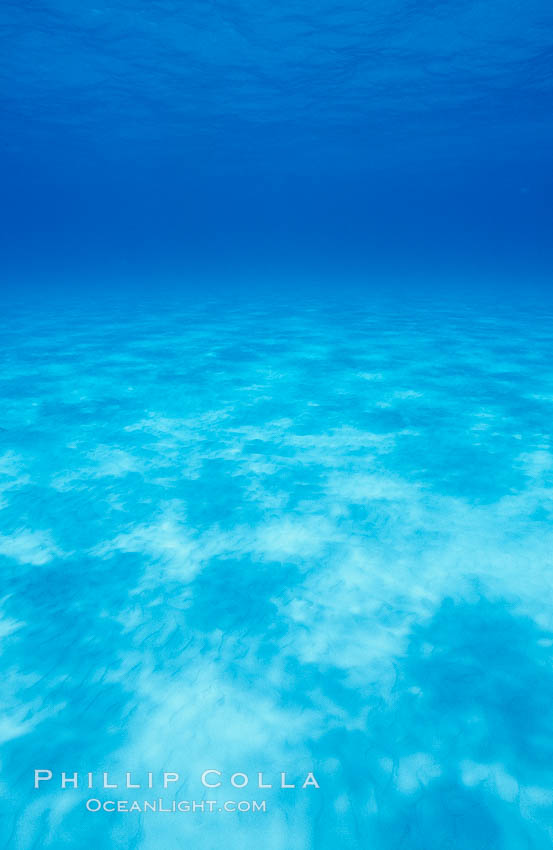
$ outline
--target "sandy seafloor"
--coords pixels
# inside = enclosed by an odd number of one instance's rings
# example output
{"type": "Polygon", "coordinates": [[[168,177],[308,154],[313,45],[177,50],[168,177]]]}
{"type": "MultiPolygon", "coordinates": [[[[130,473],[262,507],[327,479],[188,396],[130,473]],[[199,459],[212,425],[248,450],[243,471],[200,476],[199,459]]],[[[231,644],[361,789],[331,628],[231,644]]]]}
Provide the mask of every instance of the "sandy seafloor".
{"type": "MultiPolygon", "coordinates": [[[[252,299],[72,299],[52,305],[7,305],[2,314],[0,474],[2,824],[0,846],[12,850],[133,848],[143,850],[543,850],[553,841],[553,605],[551,512],[553,507],[551,307],[536,300],[458,295],[441,297],[252,299]],[[182,779],[164,799],[267,800],[266,813],[92,814],[84,806],[91,792],[59,788],[59,772],[179,770],[182,779]],[[269,782],[314,771],[321,788],[260,791],[253,783],[260,769],[269,782]],[[206,767],[222,770],[225,784],[214,798],[198,781],[206,767]],[[248,772],[251,786],[237,793],[227,782],[232,771],[248,772]],[[54,780],[35,792],[32,769],[52,769],[54,780]]],[[[157,798],[156,792],[93,792],[102,799],[157,798]]]]}

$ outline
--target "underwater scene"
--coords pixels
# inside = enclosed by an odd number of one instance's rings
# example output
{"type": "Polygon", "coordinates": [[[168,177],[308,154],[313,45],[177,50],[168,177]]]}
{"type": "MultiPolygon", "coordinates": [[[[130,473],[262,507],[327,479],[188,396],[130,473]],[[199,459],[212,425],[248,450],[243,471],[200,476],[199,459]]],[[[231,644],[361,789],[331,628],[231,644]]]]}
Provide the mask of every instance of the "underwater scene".
{"type": "Polygon", "coordinates": [[[541,0],[318,2],[221,0],[12,3],[0,8],[1,200],[0,221],[0,571],[0,849],[34,850],[549,850],[553,838],[553,7],[541,0]]]}

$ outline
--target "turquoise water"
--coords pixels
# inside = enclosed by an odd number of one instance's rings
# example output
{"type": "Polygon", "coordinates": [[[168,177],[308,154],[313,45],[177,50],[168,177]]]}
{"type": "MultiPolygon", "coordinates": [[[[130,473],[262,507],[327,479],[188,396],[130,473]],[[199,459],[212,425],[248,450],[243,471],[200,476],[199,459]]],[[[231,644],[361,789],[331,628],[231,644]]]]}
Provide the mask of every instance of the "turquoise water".
{"type": "Polygon", "coordinates": [[[2,649],[2,848],[134,847],[143,850],[250,848],[519,850],[549,848],[553,829],[553,632],[551,571],[552,449],[551,304],[525,299],[408,297],[184,298],[176,294],[164,299],[67,299],[51,305],[8,305],[1,320],[6,347],[2,376],[1,485],[2,649]],[[86,800],[216,800],[215,812],[89,812],[86,800]],[[106,770],[112,784],[131,771],[133,784],[154,773],[153,791],[86,790],[86,773],[106,770]],[[266,800],[266,812],[219,812],[221,803],[266,800]],[[311,770],[320,787],[278,789],[281,771],[299,785],[311,770]],[[205,769],[221,770],[221,789],[207,791],[199,780],[205,769]],[[79,772],[79,789],[60,789],[60,771],[79,772]],[[239,791],[229,783],[233,772],[247,773],[250,784],[239,791]],[[52,770],[52,779],[33,789],[34,769],[52,770]],[[161,790],[161,771],[179,772],[179,781],[161,790]],[[258,790],[257,772],[276,787],[258,790]]]}
{"type": "Polygon", "coordinates": [[[553,450],[553,285],[553,7],[550,0],[303,0],[93,0],[5,0],[0,5],[0,724],[0,850],[550,850],[553,840],[553,450]]]}

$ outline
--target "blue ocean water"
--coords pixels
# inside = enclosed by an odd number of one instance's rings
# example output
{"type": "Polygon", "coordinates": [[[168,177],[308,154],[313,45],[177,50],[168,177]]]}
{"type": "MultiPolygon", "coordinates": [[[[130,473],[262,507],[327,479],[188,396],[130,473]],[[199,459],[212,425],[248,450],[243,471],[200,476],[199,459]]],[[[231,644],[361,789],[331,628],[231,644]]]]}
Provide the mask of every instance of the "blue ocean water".
{"type": "Polygon", "coordinates": [[[553,8],[543,0],[474,2],[242,2],[13,0],[0,7],[1,253],[0,594],[0,847],[9,850],[216,850],[547,850],[553,839],[553,447],[552,291],[553,249],[553,8]]]}
{"type": "Polygon", "coordinates": [[[266,848],[547,848],[551,842],[553,789],[551,534],[552,452],[551,302],[500,306],[488,299],[344,298],[185,300],[175,295],[172,300],[69,302],[34,309],[13,306],[1,323],[7,346],[2,378],[2,516],[3,846],[7,847],[266,848]],[[94,814],[85,811],[86,799],[129,799],[129,792],[60,789],[60,773],[99,771],[144,782],[148,771],[177,771],[181,780],[165,799],[267,800],[266,813],[94,814]],[[313,771],[321,789],[258,791],[257,772],[276,785],[285,770],[290,783],[313,771]],[[222,771],[225,785],[213,797],[198,781],[206,768],[222,771]],[[237,793],[228,779],[237,770],[250,776],[250,786],[237,793]],[[53,781],[32,789],[34,769],[52,769],[53,781]]]}
{"type": "Polygon", "coordinates": [[[73,2],[69,0],[5,1],[0,8],[0,129],[2,193],[0,240],[6,282],[42,287],[45,281],[75,289],[113,285],[129,287],[176,279],[180,287],[195,288],[191,272],[212,278],[226,292],[230,278],[254,275],[253,290],[274,271],[279,290],[290,276],[329,275],[332,290],[352,277],[400,278],[410,288],[419,277],[439,288],[474,278],[499,288],[548,282],[552,266],[551,225],[553,118],[552,54],[553,12],[549,0],[446,0],[375,0],[359,3],[318,0],[251,3],[239,0],[73,2]]]}

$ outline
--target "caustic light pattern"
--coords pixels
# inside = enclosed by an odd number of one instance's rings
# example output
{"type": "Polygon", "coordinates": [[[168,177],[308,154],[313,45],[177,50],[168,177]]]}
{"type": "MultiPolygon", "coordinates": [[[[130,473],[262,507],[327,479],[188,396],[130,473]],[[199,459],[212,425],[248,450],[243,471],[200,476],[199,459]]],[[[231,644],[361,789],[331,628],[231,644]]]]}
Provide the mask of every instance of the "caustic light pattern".
{"type": "Polygon", "coordinates": [[[146,850],[237,848],[344,850],[513,850],[550,848],[553,835],[553,618],[551,514],[553,503],[551,316],[541,309],[475,301],[360,300],[347,306],[307,299],[298,305],[263,301],[112,305],[68,303],[61,309],[6,309],[1,324],[7,349],[2,374],[0,561],[2,572],[2,847],[18,850],[125,847],[146,850]],[[165,794],[166,800],[207,797],[198,778],[207,769],[266,776],[273,789],[225,787],[218,799],[267,800],[266,812],[162,814],[87,813],[85,791],[61,790],[58,782],[34,792],[31,774],[36,767],[60,772],[179,770],[182,783],[165,794]],[[321,788],[280,790],[278,775],[301,780],[312,769],[321,788]]]}

